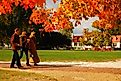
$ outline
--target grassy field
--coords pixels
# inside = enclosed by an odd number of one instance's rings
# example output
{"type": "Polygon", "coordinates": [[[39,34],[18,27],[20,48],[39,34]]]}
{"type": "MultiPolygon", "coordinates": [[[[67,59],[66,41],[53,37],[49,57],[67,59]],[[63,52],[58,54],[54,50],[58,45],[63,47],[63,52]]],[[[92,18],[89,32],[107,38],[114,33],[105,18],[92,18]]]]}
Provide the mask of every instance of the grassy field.
{"type": "MultiPolygon", "coordinates": [[[[106,52],[96,51],[80,51],[64,50],[38,50],[38,54],[42,62],[43,61],[59,61],[63,62],[70,61],[98,61],[96,62],[101,61],[113,61],[121,59],[121,51],[113,51],[109,52],[111,51],[106,52]]],[[[12,56],[12,51],[10,50],[0,50],[0,61],[10,61],[12,56]]],[[[25,54],[23,58],[22,60],[25,60],[25,54]]]]}
{"type": "Polygon", "coordinates": [[[14,71],[0,70],[0,81],[58,81],[56,79],[45,75],[42,75],[38,73],[30,73],[24,72],[14,71]]]}

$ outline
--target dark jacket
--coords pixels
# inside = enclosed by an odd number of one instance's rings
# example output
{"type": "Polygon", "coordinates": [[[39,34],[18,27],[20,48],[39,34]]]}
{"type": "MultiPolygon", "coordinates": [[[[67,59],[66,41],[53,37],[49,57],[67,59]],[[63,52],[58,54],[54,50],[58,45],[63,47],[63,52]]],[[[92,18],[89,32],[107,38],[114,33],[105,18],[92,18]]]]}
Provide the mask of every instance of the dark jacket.
{"type": "Polygon", "coordinates": [[[27,37],[28,36],[20,36],[20,46],[25,49],[26,48],[27,49],[28,48],[27,37]]]}
{"type": "Polygon", "coordinates": [[[19,34],[18,36],[15,32],[11,37],[11,38],[10,42],[13,50],[18,50],[19,48],[20,41],[19,34]]]}

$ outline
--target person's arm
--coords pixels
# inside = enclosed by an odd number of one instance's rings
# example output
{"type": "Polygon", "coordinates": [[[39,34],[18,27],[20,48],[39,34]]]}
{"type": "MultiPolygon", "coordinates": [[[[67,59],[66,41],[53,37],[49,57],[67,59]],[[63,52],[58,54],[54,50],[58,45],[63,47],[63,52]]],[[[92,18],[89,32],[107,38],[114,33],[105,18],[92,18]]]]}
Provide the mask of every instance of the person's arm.
{"type": "Polygon", "coordinates": [[[22,36],[20,36],[20,41],[19,39],[20,43],[20,46],[22,46],[22,36]]]}
{"type": "Polygon", "coordinates": [[[30,39],[28,37],[27,41],[27,45],[30,49],[30,39]]]}
{"type": "Polygon", "coordinates": [[[20,44],[16,43],[15,40],[16,39],[15,35],[16,34],[12,35],[11,40],[11,44],[15,46],[20,46],[20,44]]]}
{"type": "Polygon", "coordinates": [[[15,35],[14,33],[11,37],[10,42],[13,50],[14,50],[18,49],[16,48],[18,45],[19,44],[15,43],[15,35]]]}

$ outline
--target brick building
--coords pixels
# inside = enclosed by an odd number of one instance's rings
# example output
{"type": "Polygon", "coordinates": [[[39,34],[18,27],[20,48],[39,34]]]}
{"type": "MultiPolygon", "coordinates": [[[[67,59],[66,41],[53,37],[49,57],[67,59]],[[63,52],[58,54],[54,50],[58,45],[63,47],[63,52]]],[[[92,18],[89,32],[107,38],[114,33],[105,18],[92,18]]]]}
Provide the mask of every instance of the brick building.
{"type": "Polygon", "coordinates": [[[116,35],[112,36],[112,47],[115,48],[121,48],[121,35],[116,35]]]}

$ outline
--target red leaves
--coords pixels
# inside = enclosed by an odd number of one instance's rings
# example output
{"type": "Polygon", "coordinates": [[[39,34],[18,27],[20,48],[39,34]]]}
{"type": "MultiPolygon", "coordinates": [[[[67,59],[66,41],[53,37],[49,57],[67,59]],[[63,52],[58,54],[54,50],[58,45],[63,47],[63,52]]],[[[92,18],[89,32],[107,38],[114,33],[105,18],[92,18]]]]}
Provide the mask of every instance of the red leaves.
{"type": "Polygon", "coordinates": [[[61,14],[58,12],[53,12],[53,13],[49,10],[42,9],[40,10],[33,10],[33,12],[30,18],[30,23],[33,22],[37,25],[39,24],[43,24],[44,28],[46,32],[52,32],[54,30],[67,29],[71,29],[72,27],[71,23],[67,17],[66,19],[62,13],[61,14]],[[52,15],[53,16],[50,16],[50,12],[52,15]]]}
{"type": "Polygon", "coordinates": [[[39,10],[37,10],[33,9],[33,12],[30,17],[30,22],[29,20],[30,23],[33,22],[37,25],[40,24],[45,23],[43,22],[47,21],[49,16],[48,17],[49,13],[49,12],[43,9],[39,10]]]}
{"type": "Polygon", "coordinates": [[[36,25],[42,23],[42,19],[40,15],[41,13],[41,11],[37,10],[33,10],[33,14],[32,12],[30,19],[30,22],[34,22],[36,25]]]}
{"type": "Polygon", "coordinates": [[[0,16],[2,14],[11,13],[12,9],[11,8],[11,4],[6,0],[2,0],[2,2],[0,2],[0,16]]]}
{"type": "Polygon", "coordinates": [[[25,9],[26,10],[29,8],[33,9],[35,6],[37,2],[37,0],[22,0],[21,3],[21,7],[22,5],[25,9]]]}
{"type": "Polygon", "coordinates": [[[114,23],[111,22],[104,19],[102,19],[94,21],[92,25],[93,25],[93,27],[100,29],[105,29],[103,30],[108,29],[112,29],[114,27],[114,23]]]}
{"type": "MultiPolygon", "coordinates": [[[[100,18],[100,22],[97,24],[95,25],[99,25],[97,26],[105,29],[109,29],[115,27],[113,26],[118,26],[119,24],[115,23],[120,20],[121,20],[121,4],[120,0],[68,0],[70,1],[66,0],[62,0],[61,5],[60,4],[59,9],[63,12],[65,16],[69,18],[70,17],[74,19],[78,20],[82,19],[82,17],[86,19],[87,21],[88,17],[92,17],[97,16],[100,18]],[[71,14],[71,15],[68,14],[72,13],[71,14]]],[[[77,22],[75,25],[77,26],[77,22]]]]}
{"type": "Polygon", "coordinates": [[[54,30],[54,26],[51,24],[47,24],[49,25],[45,26],[44,30],[45,28],[45,32],[52,32],[54,30]]]}
{"type": "Polygon", "coordinates": [[[17,7],[19,4],[25,8],[26,11],[28,8],[34,9],[33,8],[37,5],[41,7],[43,7],[43,5],[45,2],[45,0],[3,0],[1,1],[0,2],[0,14],[2,14],[11,13],[12,9],[12,4],[14,3],[17,7]]]}
{"type": "Polygon", "coordinates": [[[57,0],[53,0],[53,1],[55,4],[57,0]]]}
{"type": "Polygon", "coordinates": [[[17,6],[20,4],[21,0],[12,0],[12,4],[13,3],[17,6]]]}
{"type": "Polygon", "coordinates": [[[3,14],[5,14],[6,13],[1,3],[0,6],[0,15],[3,14]]]}
{"type": "MultiPolygon", "coordinates": [[[[34,9],[36,5],[37,6],[42,10],[33,10],[33,12],[30,18],[29,24],[30,23],[34,22],[36,25],[39,24],[44,23],[45,28],[49,31],[55,28],[56,26],[56,29],[64,29],[72,28],[72,23],[70,23],[69,19],[74,19],[79,20],[83,18],[88,19],[88,17],[98,16],[100,19],[99,23],[97,24],[96,25],[96,26],[99,25],[99,27],[108,28],[113,28],[113,26],[118,26],[118,23],[117,25],[116,21],[121,20],[121,4],[120,0],[62,0],[58,9],[57,8],[57,12],[51,13],[53,14],[51,17],[47,10],[45,10],[42,8],[46,0],[1,0],[0,5],[0,15],[2,14],[11,13],[12,9],[12,4],[14,3],[17,7],[20,4],[22,6],[27,10],[29,8],[34,9]]],[[[56,1],[58,0],[53,0],[54,3],[58,2],[56,1]]],[[[79,22],[75,24],[77,25],[80,24],[79,22]]]]}
{"type": "Polygon", "coordinates": [[[43,4],[47,1],[45,0],[37,0],[37,5],[40,5],[38,6],[43,7],[43,4]]]}

